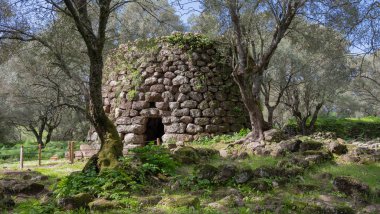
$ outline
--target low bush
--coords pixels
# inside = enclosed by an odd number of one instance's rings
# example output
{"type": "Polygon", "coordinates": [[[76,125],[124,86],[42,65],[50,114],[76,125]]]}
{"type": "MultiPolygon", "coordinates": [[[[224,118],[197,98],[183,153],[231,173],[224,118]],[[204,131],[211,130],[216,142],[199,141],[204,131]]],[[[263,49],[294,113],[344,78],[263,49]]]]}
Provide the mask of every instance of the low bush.
{"type": "Polygon", "coordinates": [[[135,153],[134,158],[139,160],[142,164],[141,169],[144,174],[148,173],[152,174],[156,174],[161,173],[170,175],[174,173],[176,168],[179,164],[171,155],[169,150],[163,147],[150,144],[145,146],[132,149],[132,152],[135,153]]]}

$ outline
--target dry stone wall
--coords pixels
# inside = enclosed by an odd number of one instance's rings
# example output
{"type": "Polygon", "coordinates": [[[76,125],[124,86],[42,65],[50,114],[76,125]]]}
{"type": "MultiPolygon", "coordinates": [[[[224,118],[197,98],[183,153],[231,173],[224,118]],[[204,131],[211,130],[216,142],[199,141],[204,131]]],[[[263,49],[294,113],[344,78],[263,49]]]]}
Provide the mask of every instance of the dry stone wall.
{"type": "MultiPolygon", "coordinates": [[[[148,121],[152,118],[158,118],[163,126],[163,134],[162,138],[163,142],[176,141],[190,141],[201,136],[222,133],[229,133],[238,131],[249,123],[240,97],[238,88],[230,76],[231,70],[215,47],[215,43],[200,35],[176,33],[168,37],[135,42],[123,45],[111,53],[106,63],[103,92],[104,110],[117,126],[117,130],[128,148],[134,145],[145,145],[147,138],[147,132],[152,131],[148,121]]],[[[90,135],[91,140],[97,139],[96,133],[90,135]]]]}

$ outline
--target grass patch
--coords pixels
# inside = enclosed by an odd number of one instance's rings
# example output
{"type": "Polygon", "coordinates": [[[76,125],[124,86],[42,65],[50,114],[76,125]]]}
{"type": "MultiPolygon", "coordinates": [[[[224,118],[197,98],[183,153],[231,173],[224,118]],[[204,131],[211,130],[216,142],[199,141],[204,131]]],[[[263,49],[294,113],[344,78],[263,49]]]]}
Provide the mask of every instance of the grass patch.
{"type": "Polygon", "coordinates": [[[380,189],[380,163],[374,163],[372,164],[363,165],[355,164],[332,165],[327,165],[321,166],[318,170],[319,172],[324,173],[323,172],[332,174],[334,177],[337,176],[348,176],[353,177],[362,182],[368,185],[372,188],[376,189],[380,189]]]}
{"type": "MultiPolygon", "coordinates": [[[[326,117],[319,117],[315,125],[315,132],[336,132],[337,137],[345,139],[371,139],[380,137],[380,117],[374,117],[352,118],[348,118],[326,117]]],[[[290,127],[291,126],[298,131],[299,131],[296,124],[294,120],[289,122],[290,127]]]]}

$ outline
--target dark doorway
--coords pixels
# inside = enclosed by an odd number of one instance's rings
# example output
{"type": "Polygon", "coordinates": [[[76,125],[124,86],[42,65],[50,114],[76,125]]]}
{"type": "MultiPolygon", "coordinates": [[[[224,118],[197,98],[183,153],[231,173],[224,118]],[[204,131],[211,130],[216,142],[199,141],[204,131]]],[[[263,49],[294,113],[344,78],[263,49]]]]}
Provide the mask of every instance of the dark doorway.
{"type": "Polygon", "coordinates": [[[161,141],[162,143],[162,139],[161,139],[164,134],[164,126],[162,122],[162,118],[149,118],[147,124],[146,133],[146,141],[149,142],[154,140],[155,144],[158,137],[161,141]]]}

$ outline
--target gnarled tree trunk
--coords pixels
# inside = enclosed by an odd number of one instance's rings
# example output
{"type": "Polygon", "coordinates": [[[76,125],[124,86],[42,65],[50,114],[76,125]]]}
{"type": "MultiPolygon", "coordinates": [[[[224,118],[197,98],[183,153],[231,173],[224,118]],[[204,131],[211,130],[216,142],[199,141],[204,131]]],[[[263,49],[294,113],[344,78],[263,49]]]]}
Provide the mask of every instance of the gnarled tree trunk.
{"type": "Polygon", "coordinates": [[[103,108],[102,94],[101,92],[102,82],[103,60],[101,54],[100,56],[96,54],[90,57],[91,66],[90,67],[90,93],[89,116],[91,121],[99,137],[101,142],[101,146],[100,150],[98,154],[98,166],[100,169],[117,167],[118,163],[118,158],[122,156],[123,145],[115,126],[106,115],[103,108]]]}

